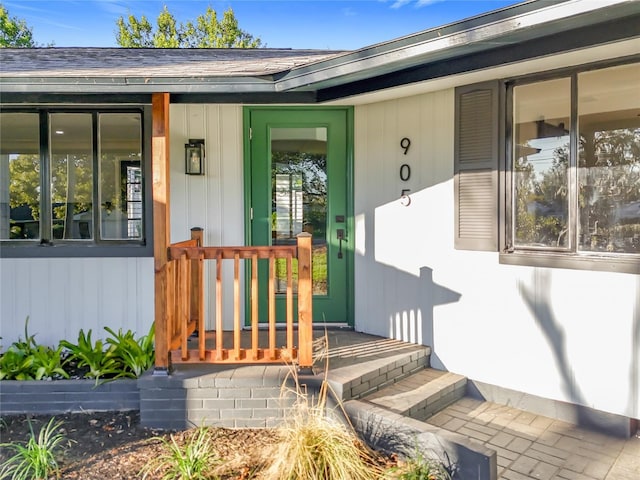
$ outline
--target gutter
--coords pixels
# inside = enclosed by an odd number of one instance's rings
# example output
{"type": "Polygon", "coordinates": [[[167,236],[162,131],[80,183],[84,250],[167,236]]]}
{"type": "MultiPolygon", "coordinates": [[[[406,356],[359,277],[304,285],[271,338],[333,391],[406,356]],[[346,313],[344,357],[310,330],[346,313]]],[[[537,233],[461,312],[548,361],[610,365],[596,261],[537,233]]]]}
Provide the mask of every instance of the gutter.
{"type": "Polygon", "coordinates": [[[294,68],[274,82],[276,91],[289,91],[299,89],[310,89],[317,90],[341,84],[357,81],[430,62],[439,61],[518,42],[551,33],[557,24],[562,23],[562,31],[625,16],[640,12],[640,2],[633,0],[553,0],[555,4],[535,9],[541,2],[533,1],[517,5],[442,27],[438,27],[415,35],[373,46],[310,65],[294,68]],[[513,10],[525,12],[513,16],[513,10]]]}

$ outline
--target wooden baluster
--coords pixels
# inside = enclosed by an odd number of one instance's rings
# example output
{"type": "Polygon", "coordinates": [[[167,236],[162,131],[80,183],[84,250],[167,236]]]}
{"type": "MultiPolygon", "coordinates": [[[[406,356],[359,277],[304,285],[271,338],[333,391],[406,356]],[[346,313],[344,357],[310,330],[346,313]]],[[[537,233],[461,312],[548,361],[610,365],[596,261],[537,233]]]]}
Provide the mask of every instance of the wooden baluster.
{"type": "Polygon", "coordinates": [[[166,266],[166,298],[165,303],[166,313],[165,317],[166,340],[167,342],[166,347],[168,353],[172,348],[172,340],[174,336],[175,326],[175,278],[175,260],[170,260],[166,266]]]}
{"type": "Polygon", "coordinates": [[[251,332],[252,339],[251,343],[252,355],[252,360],[258,360],[259,331],[258,316],[258,256],[256,253],[252,253],[251,262],[252,260],[251,271],[251,322],[252,334],[251,332]]]}
{"type": "Polygon", "coordinates": [[[286,305],[286,321],[287,349],[291,362],[293,359],[293,307],[293,298],[292,257],[289,253],[286,258],[287,280],[286,305]]]}
{"type": "Polygon", "coordinates": [[[311,369],[313,362],[313,338],[312,285],[312,257],[311,253],[312,243],[312,235],[306,232],[297,235],[298,254],[298,308],[299,352],[298,356],[300,369],[311,369]]]}
{"type": "MultiPolygon", "coordinates": [[[[199,357],[201,361],[205,359],[206,338],[205,334],[204,299],[204,284],[203,280],[204,266],[204,259],[203,254],[199,250],[197,258],[191,260],[191,272],[190,319],[196,321],[196,328],[198,336],[198,343],[199,357]]],[[[191,239],[195,241],[197,247],[203,247],[203,229],[199,227],[195,227],[191,229],[191,239]]]]}
{"type": "Polygon", "coordinates": [[[189,356],[188,347],[188,342],[189,310],[190,298],[188,286],[191,277],[190,276],[189,261],[185,252],[183,253],[178,261],[178,274],[177,283],[178,287],[177,292],[177,302],[180,326],[180,335],[181,355],[182,361],[187,360],[189,356]]]}
{"type": "Polygon", "coordinates": [[[275,353],[276,343],[276,313],[275,290],[276,292],[275,283],[275,255],[272,249],[269,254],[269,280],[268,303],[268,321],[269,351],[269,358],[274,361],[276,357],[275,353]]]}
{"type": "Polygon", "coordinates": [[[224,359],[223,339],[222,296],[222,252],[220,249],[216,256],[216,357],[219,361],[224,359]]]}
{"type": "Polygon", "coordinates": [[[206,351],[206,339],[205,316],[204,278],[204,256],[202,252],[199,251],[197,265],[197,274],[196,274],[198,289],[197,287],[198,304],[197,311],[198,319],[198,323],[197,327],[198,331],[198,339],[199,357],[201,361],[205,361],[206,351]]]}
{"type": "Polygon", "coordinates": [[[240,311],[240,260],[239,253],[237,250],[234,254],[234,356],[236,360],[241,360],[241,334],[240,311]]]}

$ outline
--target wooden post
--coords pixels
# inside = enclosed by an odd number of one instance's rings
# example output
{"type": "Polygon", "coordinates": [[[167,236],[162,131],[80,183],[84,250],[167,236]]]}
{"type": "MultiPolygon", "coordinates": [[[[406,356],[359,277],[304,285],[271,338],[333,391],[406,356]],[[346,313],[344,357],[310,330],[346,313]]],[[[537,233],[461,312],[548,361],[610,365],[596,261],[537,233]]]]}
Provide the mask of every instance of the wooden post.
{"type": "Polygon", "coordinates": [[[299,340],[298,365],[301,370],[310,370],[313,364],[313,326],[312,297],[313,293],[312,288],[312,257],[311,253],[312,237],[310,233],[304,232],[297,235],[298,257],[298,330],[299,340]]]}
{"type": "Polygon", "coordinates": [[[170,243],[169,155],[170,150],[169,139],[169,108],[170,98],[169,93],[153,93],[152,98],[152,181],[154,255],[155,339],[155,364],[154,375],[167,375],[169,370],[169,335],[167,321],[168,312],[167,305],[168,288],[167,275],[167,248],[170,243]]]}

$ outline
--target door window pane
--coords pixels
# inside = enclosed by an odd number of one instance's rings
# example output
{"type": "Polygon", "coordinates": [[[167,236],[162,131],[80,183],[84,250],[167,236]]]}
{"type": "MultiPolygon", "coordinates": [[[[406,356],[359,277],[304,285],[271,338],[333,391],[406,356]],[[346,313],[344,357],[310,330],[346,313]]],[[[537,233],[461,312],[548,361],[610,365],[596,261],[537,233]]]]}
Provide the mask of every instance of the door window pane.
{"type": "Polygon", "coordinates": [[[142,213],[143,209],[141,130],[141,116],[136,113],[109,113],[99,115],[99,144],[100,174],[99,181],[100,225],[101,239],[141,239],[143,235],[142,213]]]}
{"type": "Polygon", "coordinates": [[[640,253],[640,116],[640,95],[638,91],[640,78],[640,65],[635,64],[582,73],[578,76],[579,154],[579,235],[578,248],[583,251],[640,253]]]}
{"type": "Polygon", "coordinates": [[[2,112],[0,116],[0,239],[21,240],[40,239],[40,160],[39,117],[38,113],[14,113],[2,112]]]}
{"type": "Polygon", "coordinates": [[[514,87],[514,172],[514,213],[515,245],[521,247],[564,248],[568,247],[568,183],[570,135],[570,78],[565,78],[514,87]]]}
{"type": "MultiPolygon", "coordinates": [[[[327,240],[326,236],[327,214],[327,130],[324,126],[317,128],[271,128],[272,198],[272,245],[296,244],[296,235],[304,231],[312,234],[312,262],[313,266],[312,281],[314,295],[324,295],[328,294],[327,277],[327,240]]],[[[278,293],[286,293],[286,275],[285,260],[279,260],[277,264],[278,293]]],[[[297,291],[297,282],[294,277],[294,291],[297,291]]],[[[298,272],[294,260],[294,272],[298,272]]]]}
{"type": "Polygon", "coordinates": [[[51,194],[51,238],[56,239],[91,239],[93,235],[93,162],[92,139],[92,114],[61,113],[50,115],[50,138],[51,152],[50,156],[51,194]]]}

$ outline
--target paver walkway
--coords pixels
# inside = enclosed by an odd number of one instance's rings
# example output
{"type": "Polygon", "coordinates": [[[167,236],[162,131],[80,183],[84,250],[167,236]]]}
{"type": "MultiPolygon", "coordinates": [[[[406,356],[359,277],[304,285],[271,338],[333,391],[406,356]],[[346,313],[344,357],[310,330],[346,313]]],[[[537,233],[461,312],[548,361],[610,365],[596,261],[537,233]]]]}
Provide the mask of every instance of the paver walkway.
{"type": "Polygon", "coordinates": [[[447,430],[458,432],[474,439],[497,451],[498,477],[507,480],[541,479],[574,480],[640,480],[640,433],[629,439],[621,439],[581,428],[565,422],[527,412],[510,407],[468,398],[463,398],[426,421],[447,430]]]}

